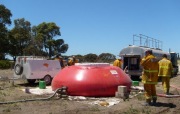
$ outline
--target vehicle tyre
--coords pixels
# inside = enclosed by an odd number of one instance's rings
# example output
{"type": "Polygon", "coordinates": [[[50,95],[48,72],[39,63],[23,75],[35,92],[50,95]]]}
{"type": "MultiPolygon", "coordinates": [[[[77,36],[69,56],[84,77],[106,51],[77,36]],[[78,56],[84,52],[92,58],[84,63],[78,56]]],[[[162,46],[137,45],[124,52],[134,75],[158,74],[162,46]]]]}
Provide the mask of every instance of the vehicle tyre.
{"type": "Polygon", "coordinates": [[[45,81],[46,85],[50,85],[52,80],[51,76],[50,75],[46,75],[43,80],[45,81]]]}
{"type": "Polygon", "coordinates": [[[17,75],[21,75],[23,71],[23,69],[22,65],[18,64],[16,64],[14,69],[15,71],[16,76],[17,75]]]}
{"type": "Polygon", "coordinates": [[[27,79],[28,83],[33,84],[35,83],[36,79],[27,79]]]}

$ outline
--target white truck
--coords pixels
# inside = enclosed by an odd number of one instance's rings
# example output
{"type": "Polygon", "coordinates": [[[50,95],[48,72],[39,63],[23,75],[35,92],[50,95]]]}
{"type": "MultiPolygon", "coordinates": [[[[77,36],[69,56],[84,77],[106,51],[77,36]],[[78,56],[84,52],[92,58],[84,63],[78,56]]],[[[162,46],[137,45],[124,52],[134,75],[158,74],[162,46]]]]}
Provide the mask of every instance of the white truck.
{"type": "Polygon", "coordinates": [[[34,56],[18,56],[16,59],[15,65],[14,68],[14,78],[19,79],[28,79],[26,80],[30,83],[35,83],[36,80],[44,80],[46,84],[46,85],[50,85],[53,77],[61,70],[61,68],[60,64],[58,60],[47,60],[46,58],[34,56]]]}

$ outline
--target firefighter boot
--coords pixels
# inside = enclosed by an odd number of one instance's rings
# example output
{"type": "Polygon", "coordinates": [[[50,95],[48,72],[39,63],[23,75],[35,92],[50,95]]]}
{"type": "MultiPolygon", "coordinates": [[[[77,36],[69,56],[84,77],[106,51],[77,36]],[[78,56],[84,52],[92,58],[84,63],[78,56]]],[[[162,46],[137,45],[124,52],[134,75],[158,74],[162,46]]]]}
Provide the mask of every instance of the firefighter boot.
{"type": "Polygon", "coordinates": [[[152,105],[156,105],[157,98],[154,98],[152,99],[153,101],[152,105]]]}
{"type": "Polygon", "coordinates": [[[169,89],[167,89],[166,94],[167,95],[171,95],[169,93],[169,89]]]}

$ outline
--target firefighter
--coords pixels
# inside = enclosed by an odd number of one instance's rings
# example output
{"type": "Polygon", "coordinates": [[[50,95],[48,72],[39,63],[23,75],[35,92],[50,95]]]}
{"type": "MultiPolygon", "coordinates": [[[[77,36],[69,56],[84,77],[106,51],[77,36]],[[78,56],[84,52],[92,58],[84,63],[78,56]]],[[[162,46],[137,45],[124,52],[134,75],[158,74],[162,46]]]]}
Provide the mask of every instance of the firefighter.
{"type": "Polygon", "coordinates": [[[163,54],[163,58],[158,62],[159,66],[159,71],[158,76],[161,77],[162,81],[162,85],[165,93],[167,95],[169,95],[170,83],[170,77],[173,76],[173,69],[172,62],[171,61],[167,59],[167,55],[165,54],[163,54]]]}
{"type": "Polygon", "coordinates": [[[72,58],[72,60],[71,58],[68,62],[68,66],[75,65],[73,64],[78,63],[78,61],[74,55],[72,58]]]}
{"type": "Polygon", "coordinates": [[[120,57],[118,58],[114,61],[113,66],[116,66],[121,68],[122,64],[122,61],[120,57]]]}
{"type": "Polygon", "coordinates": [[[145,53],[145,57],[142,59],[140,63],[143,68],[143,70],[141,78],[142,78],[142,83],[144,84],[145,96],[146,101],[142,104],[145,106],[155,105],[156,103],[157,97],[156,93],[156,89],[155,85],[157,84],[158,80],[158,71],[159,67],[158,65],[158,61],[154,55],[152,54],[152,50],[147,50],[145,53]],[[150,101],[152,100],[153,102],[150,101]]]}

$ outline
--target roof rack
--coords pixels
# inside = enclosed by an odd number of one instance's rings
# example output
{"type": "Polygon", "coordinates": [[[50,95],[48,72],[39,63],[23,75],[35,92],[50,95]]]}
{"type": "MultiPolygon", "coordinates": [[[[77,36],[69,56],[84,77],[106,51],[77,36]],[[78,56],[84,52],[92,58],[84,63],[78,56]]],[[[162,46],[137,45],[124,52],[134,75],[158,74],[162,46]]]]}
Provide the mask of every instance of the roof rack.
{"type": "Polygon", "coordinates": [[[154,38],[152,38],[148,36],[140,34],[138,35],[133,35],[133,45],[139,45],[137,46],[152,48],[162,50],[162,45],[163,45],[162,41],[158,40],[154,38]],[[137,44],[138,41],[139,44],[137,44]]]}

